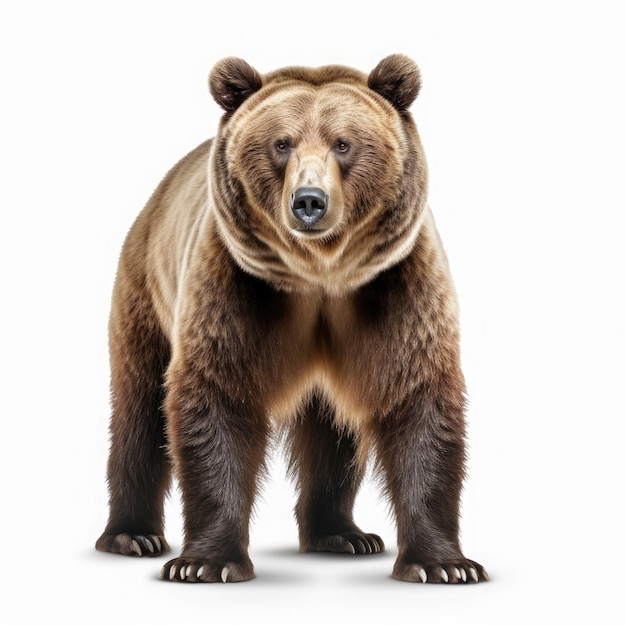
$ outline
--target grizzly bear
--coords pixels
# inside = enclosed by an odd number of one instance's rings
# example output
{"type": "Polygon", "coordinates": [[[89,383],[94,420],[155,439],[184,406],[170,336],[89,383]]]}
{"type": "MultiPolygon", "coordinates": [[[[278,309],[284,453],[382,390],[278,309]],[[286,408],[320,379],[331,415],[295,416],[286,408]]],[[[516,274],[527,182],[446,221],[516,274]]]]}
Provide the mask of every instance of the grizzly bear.
{"type": "Polygon", "coordinates": [[[412,60],[398,53],[384,59],[367,75],[344,66],[288,67],[262,75],[240,58],[219,61],[209,75],[210,93],[224,110],[216,136],[185,156],[165,177],[128,233],[119,262],[109,325],[112,405],[108,475],[110,510],[108,525],[96,544],[97,550],[128,555],[158,555],[169,550],[164,535],[164,499],[174,473],[180,486],[184,520],[184,542],[181,554],[163,566],[162,579],[187,582],[244,581],[255,575],[248,553],[250,514],[271,435],[282,435],[298,494],[295,510],[301,551],[369,554],[384,551],[383,539],[356,526],[352,509],[369,457],[382,477],[396,517],[398,553],[392,577],[410,582],[453,583],[488,580],[483,566],[464,557],[459,544],[459,501],[465,469],[465,386],[460,364],[457,302],[446,259],[427,201],[427,165],[415,124],[408,110],[422,86],[419,70],[412,60]]]}

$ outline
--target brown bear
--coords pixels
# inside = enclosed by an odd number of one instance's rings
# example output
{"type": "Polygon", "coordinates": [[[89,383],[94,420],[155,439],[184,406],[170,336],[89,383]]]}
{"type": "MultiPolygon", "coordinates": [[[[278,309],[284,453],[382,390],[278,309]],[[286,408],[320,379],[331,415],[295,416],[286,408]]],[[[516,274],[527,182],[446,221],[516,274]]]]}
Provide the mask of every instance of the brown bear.
{"type": "Polygon", "coordinates": [[[413,60],[398,54],[383,59],[369,75],[343,66],[289,67],[261,75],[242,59],[228,58],[216,63],[209,80],[211,95],[225,111],[216,136],[187,155],[167,174],[130,230],[120,258],[110,318],[112,413],[109,464],[110,518],[96,549],[126,555],[155,555],[169,550],[164,535],[163,505],[173,471],[180,485],[184,517],[184,543],[181,555],[164,565],[161,578],[178,581],[245,581],[255,576],[248,552],[250,516],[271,433],[282,434],[298,493],[296,513],[301,551],[370,554],[384,550],[382,538],[359,529],[352,516],[355,499],[371,450],[396,515],[398,551],[392,577],[412,582],[477,582],[488,578],[483,566],[463,556],[459,542],[459,502],[465,467],[465,385],[460,366],[457,304],[445,254],[427,203],[427,166],[416,127],[408,109],[420,91],[421,75],[413,60]]]}

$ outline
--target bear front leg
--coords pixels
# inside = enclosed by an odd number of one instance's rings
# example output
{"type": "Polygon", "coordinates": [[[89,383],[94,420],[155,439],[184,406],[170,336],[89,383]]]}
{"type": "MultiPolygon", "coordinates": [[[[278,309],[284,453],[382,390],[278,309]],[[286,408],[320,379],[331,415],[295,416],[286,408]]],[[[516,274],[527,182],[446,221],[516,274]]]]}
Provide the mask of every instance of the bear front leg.
{"type": "Polygon", "coordinates": [[[257,485],[257,478],[264,459],[268,430],[266,421],[250,407],[240,401],[238,408],[218,391],[209,387],[201,378],[187,374],[184,378],[170,377],[167,404],[171,449],[182,494],[184,522],[184,545],[180,556],[166,563],[161,572],[161,578],[166,580],[194,582],[235,582],[248,580],[254,577],[253,565],[248,555],[249,520],[257,485]]]}
{"type": "Polygon", "coordinates": [[[379,424],[379,460],[385,471],[389,493],[394,507],[397,525],[399,553],[392,574],[395,579],[412,582],[447,583],[476,582],[488,580],[487,573],[481,565],[466,558],[462,553],[459,542],[459,505],[465,464],[463,401],[459,397],[456,402],[444,397],[436,398],[421,397],[383,420],[379,424]]]}
{"type": "Polygon", "coordinates": [[[334,423],[334,412],[319,397],[314,397],[303,411],[299,419],[292,424],[288,434],[290,470],[296,479],[299,496],[295,511],[299,529],[300,547],[301,552],[330,552],[354,554],[365,554],[378,553],[384,551],[384,543],[378,535],[362,531],[354,522],[353,513],[355,498],[363,476],[364,468],[357,458],[357,444],[352,433],[338,430],[334,423]]]}

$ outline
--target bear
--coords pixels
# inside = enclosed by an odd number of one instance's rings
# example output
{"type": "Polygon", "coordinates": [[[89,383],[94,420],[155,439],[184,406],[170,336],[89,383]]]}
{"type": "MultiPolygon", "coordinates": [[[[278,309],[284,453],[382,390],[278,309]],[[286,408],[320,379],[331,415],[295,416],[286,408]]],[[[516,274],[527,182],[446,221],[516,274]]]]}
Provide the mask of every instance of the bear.
{"type": "Polygon", "coordinates": [[[402,54],[391,54],[367,74],[345,66],[289,67],[261,74],[240,57],[218,60],[209,75],[209,92],[223,110],[215,136],[182,158],[163,179],[128,232],[119,260],[109,320],[111,412],[108,470],[109,520],[95,547],[104,552],[142,556],[160,555],[170,550],[164,535],[164,499],[175,475],[180,490],[184,525],[183,551],[163,566],[160,577],[171,582],[243,582],[255,576],[249,553],[249,519],[272,438],[282,442],[296,491],[295,515],[301,552],[376,554],[386,549],[382,538],[356,525],[352,509],[367,466],[380,475],[396,521],[398,554],[391,574],[394,579],[420,583],[472,583],[489,579],[484,567],[462,555],[459,538],[460,495],[466,472],[466,388],[461,368],[458,306],[448,262],[428,204],[428,165],[410,108],[422,86],[416,62],[402,54]]]}

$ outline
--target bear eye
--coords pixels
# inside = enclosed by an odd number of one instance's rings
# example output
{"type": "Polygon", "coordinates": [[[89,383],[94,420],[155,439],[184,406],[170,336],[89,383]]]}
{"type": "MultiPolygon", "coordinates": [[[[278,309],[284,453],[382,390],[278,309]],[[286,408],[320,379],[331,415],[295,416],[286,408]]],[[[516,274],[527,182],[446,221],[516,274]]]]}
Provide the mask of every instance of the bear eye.
{"type": "Polygon", "coordinates": [[[343,154],[347,153],[350,149],[350,145],[346,142],[342,140],[338,140],[336,143],[335,148],[337,152],[343,154]]]}
{"type": "Polygon", "coordinates": [[[286,140],[280,140],[276,142],[275,147],[276,151],[280,153],[285,153],[289,151],[290,145],[288,141],[286,140]]]}

